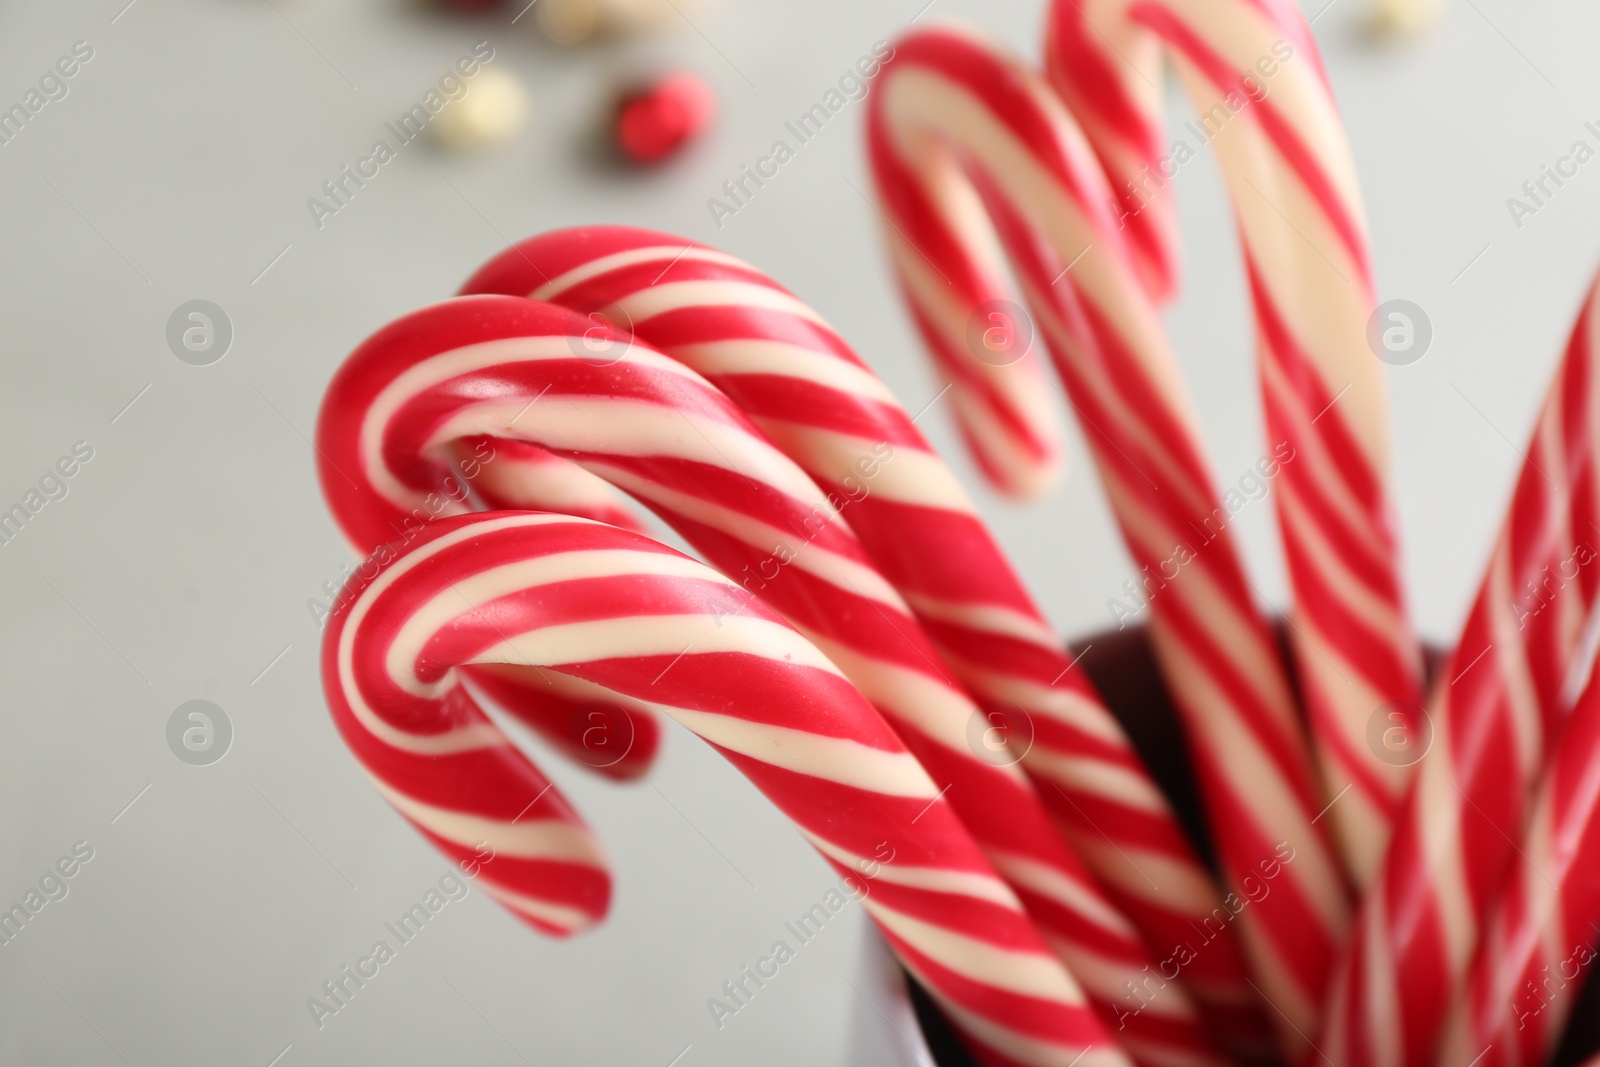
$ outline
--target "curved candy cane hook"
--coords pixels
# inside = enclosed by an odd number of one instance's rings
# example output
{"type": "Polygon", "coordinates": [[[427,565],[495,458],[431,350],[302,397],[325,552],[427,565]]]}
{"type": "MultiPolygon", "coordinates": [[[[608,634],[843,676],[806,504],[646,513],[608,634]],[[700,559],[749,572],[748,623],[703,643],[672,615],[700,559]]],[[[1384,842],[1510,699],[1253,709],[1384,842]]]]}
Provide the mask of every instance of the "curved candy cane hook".
{"type": "Polygon", "coordinates": [[[571,929],[593,887],[589,842],[552,798],[537,817],[520,816],[540,778],[475,707],[460,678],[462,666],[515,663],[579,679],[617,703],[667,714],[704,738],[789,816],[833,868],[845,877],[900,958],[942,1006],[986,1064],[1125,1064],[1008,889],[983,857],[930,778],[867,701],[814,646],[728,579],[640,535],[577,518],[541,513],[497,512],[435,521],[353,595],[351,608],[331,622],[323,648],[324,686],[340,732],[387,799],[454,858],[465,840],[487,841],[495,858],[479,869],[480,884],[514,912],[548,929],[571,929]]]}

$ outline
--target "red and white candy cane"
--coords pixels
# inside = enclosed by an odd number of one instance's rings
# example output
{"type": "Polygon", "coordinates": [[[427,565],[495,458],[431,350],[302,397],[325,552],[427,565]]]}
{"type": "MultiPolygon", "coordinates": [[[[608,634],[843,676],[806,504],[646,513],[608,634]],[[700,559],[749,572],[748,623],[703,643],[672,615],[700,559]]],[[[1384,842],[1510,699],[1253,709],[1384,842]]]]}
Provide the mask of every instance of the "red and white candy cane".
{"type": "MultiPolygon", "coordinates": [[[[697,371],[733,401],[834,500],[884,576],[904,598],[947,663],[1014,743],[1012,750],[1039,784],[1040,795],[1066,829],[1076,851],[1157,950],[1193,942],[1196,927],[1212,919],[1222,900],[1162,794],[1081,671],[1070,660],[965,493],[887,388],[838,334],[767,275],[712,248],[663,233],[620,227],[586,227],[547,233],[520,243],[489,262],[463,287],[463,292],[523,295],[624,322],[637,337],[697,371]],[[894,450],[891,461],[869,458],[880,441],[894,450]]],[[[1180,971],[1222,1041],[1259,1054],[1271,1035],[1256,1006],[1232,932],[1227,930],[1180,971]]]]}
{"type": "MultiPolygon", "coordinates": [[[[590,324],[588,317],[551,304],[510,296],[467,296],[435,305],[389,324],[355,351],[329,388],[317,441],[333,511],[353,538],[401,513],[437,478],[441,460],[464,439],[498,435],[526,441],[583,466],[643,502],[753,598],[770,604],[835,662],[887,718],[946,791],[950,801],[1107,1020],[1128,1019],[1122,1041],[1142,1063],[1161,1064],[1216,1062],[1191,1001],[1180,988],[1163,990],[1147,1003],[1127,989],[1160,965],[1060,838],[1028,780],[1011,762],[981,759],[975,742],[986,724],[898,594],[879,574],[827,495],[762,435],[737,406],[702,377],[635,338],[590,324]]],[[[892,449],[865,454],[881,465],[893,462],[892,449]]],[[[799,308],[794,298],[770,289],[772,301],[799,308]]]]}
{"type": "MultiPolygon", "coordinates": [[[[1137,277],[1108,206],[1109,188],[1088,146],[1048,84],[983,40],[960,29],[920,31],[899,42],[869,98],[869,145],[894,263],[920,323],[933,323],[933,342],[959,346],[974,312],[1004,294],[973,285],[986,274],[974,250],[984,247],[984,218],[971,210],[975,187],[1009,254],[1038,328],[1067,387],[1130,553],[1142,570],[1138,603],[1148,603],[1155,649],[1181,711],[1228,887],[1238,894],[1281,846],[1294,851],[1262,901],[1242,909],[1237,921],[1264,991],[1281,1012],[1280,1037],[1294,1048],[1316,1024],[1327,973],[1348,924],[1348,906],[1341,870],[1317,820],[1324,804],[1273,632],[1257,607],[1233,540],[1226,501],[1213,485],[1197,421],[1180,387],[1158,314],[1137,277]]],[[[1279,441],[1272,456],[1278,474],[1303,461],[1299,442],[1279,441]]]]}
{"type": "Polygon", "coordinates": [[[389,675],[389,664],[370,661],[372,640],[357,642],[362,633],[383,634],[404,622],[405,610],[396,616],[391,588],[405,572],[464,538],[447,520],[439,520],[402,545],[372,556],[372,567],[358,569],[345,585],[344,609],[330,616],[323,643],[323,683],[336,726],[367,774],[388,801],[455,863],[480,860],[487,845],[495,861],[479,865],[479,884],[517,916],[547,934],[562,936],[583,930],[604,916],[612,893],[609,866],[597,840],[555,786],[500,732],[453,675],[441,681],[437,672],[426,680],[389,675]],[[366,655],[357,655],[356,645],[366,644],[366,655]]]}
{"type": "MultiPolygon", "coordinates": [[[[524,442],[480,436],[453,442],[428,491],[416,494],[410,508],[386,515],[384,522],[346,531],[357,551],[367,554],[354,570],[358,576],[375,569],[379,554],[392,555],[428,523],[443,515],[463,513],[475,506],[496,509],[526,507],[521,500],[530,494],[542,502],[542,509],[583,516],[629,529],[642,529],[617,492],[593,474],[524,442]]],[[[659,724],[651,717],[605,703],[575,679],[560,678],[513,664],[463,668],[463,674],[485,695],[573,761],[604,776],[624,780],[638,777],[649,768],[659,746],[659,724]]],[[[322,464],[326,491],[346,496],[357,487],[334,466],[322,464]]],[[[335,599],[333,614],[346,608],[343,596],[335,599]]]]}
{"type": "Polygon", "coordinates": [[[1365,225],[1353,160],[1311,30],[1293,0],[1058,0],[1051,5],[1046,47],[1048,75],[1095,150],[1126,215],[1128,243],[1158,299],[1170,284],[1175,243],[1169,182],[1182,162],[1167,144],[1159,91],[1160,55],[1169,55],[1200,116],[1183,131],[1185,149],[1213,147],[1230,190],[1254,304],[1262,395],[1269,441],[1287,441],[1297,455],[1277,479],[1276,506],[1294,599],[1292,642],[1305,702],[1330,795],[1351,788],[1328,816],[1356,885],[1366,886],[1375,873],[1410,775],[1409,768],[1377,757],[1365,739],[1375,711],[1388,704],[1413,707],[1422,699],[1421,658],[1405,609],[1389,467],[1387,408],[1379,363],[1366,335],[1375,302],[1365,225]]]}
{"type": "MultiPolygon", "coordinates": [[[[463,668],[463,674],[484,694],[577,764],[611,778],[626,780],[643,775],[652,763],[660,744],[660,725],[654,716],[607,703],[578,680],[511,664],[463,668]]],[[[472,501],[487,510],[527,510],[529,499],[538,500],[538,509],[584,517],[618,527],[648,533],[639,519],[610,485],[575,464],[525,442],[503,438],[463,440],[454,450],[457,470],[463,477],[470,472],[471,501],[458,501],[450,513],[472,501]]]]}
{"type": "Polygon", "coordinates": [[[480,884],[517,914],[548,927],[568,919],[550,900],[564,884],[588,890],[587,839],[550,814],[552,802],[528,760],[493,728],[461,682],[463,665],[520,664],[581,679],[617,702],[667,714],[706,740],[791,818],[831,866],[863,891],[863,904],[899,957],[941,1005],[986,1065],[1121,1065],[1127,1063],[926,773],[866,700],[815,647],[725,577],[643,536],[578,518],[541,513],[497,512],[435,521],[357,591],[351,608],[330,625],[323,646],[323,683],[338,729],[388,800],[454,859],[465,842],[486,841],[496,858],[481,867],[480,884]],[[893,862],[874,864],[886,844],[893,862]]]}
{"type": "Polygon", "coordinates": [[[1082,6],[1063,0],[1052,5],[1045,54],[1050,79],[1090,139],[1123,206],[1131,244],[1158,299],[1171,284],[1176,237],[1168,183],[1182,162],[1164,145],[1161,97],[1148,82],[1165,50],[1201,115],[1187,130],[1200,130],[1217,155],[1232,196],[1254,303],[1267,435],[1294,447],[1296,459],[1278,481],[1277,510],[1294,598],[1293,647],[1320,760],[1331,792],[1351,789],[1329,816],[1357,886],[1371,883],[1410,774],[1407,767],[1374,756],[1365,734],[1374,712],[1386,704],[1417,705],[1422,696],[1421,657],[1406,613],[1389,476],[1387,410],[1379,366],[1365,332],[1375,302],[1360,193],[1342,122],[1306,19],[1289,0],[1156,0],[1087,0],[1082,6]]]}
{"type": "MultiPolygon", "coordinates": [[[[1461,982],[1522,830],[1532,789],[1563,708],[1560,698],[1571,663],[1575,638],[1560,625],[1529,625],[1525,590],[1540,579],[1580,526],[1594,523],[1596,434],[1600,434],[1599,289],[1592,289],[1549,389],[1499,537],[1456,648],[1439,676],[1430,702],[1431,752],[1422,760],[1382,870],[1367,896],[1334,985],[1322,1049],[1342,1067],[1428,1062],[1461,982]]],[[[1581,597],[1595,586],[1571,582],[1564,595],[1581,597]]],[[[1564,611],[1587,617],[1593,599],[1564,611]]],[[[1530,621],[1564,616],[1560,604],[1530,621]]]]}
{"type": "Polygon", "coordinates": [[[1446,1026],[1437,1062],[1443,1067],[1471,1061],[1481,1055],[1480,1067],[1537,1067],[1547,1062],[1558,1046],[1577,997],[1588,980],[1600,946],[1600,680],[1592,679],[1577,703],[1538,794],[1517,858],[1512,860],[1465,987],[1446,1026]]]}
{"type": "MultiPolygon", "coordinates": [[[[1330,817],[1348,866],[1361,884],[1375,869],[1408,773],[1373,756],[1364,741],[1367,724],[1380,706],[1420,700],[1420,659],[1403,610],[1386,462],[1387,432],[1379,369],[1364,337],[1373,302],[1361,214],[1349,154],[1310,33],[1295,8],[1281,0],[1230,0],[1224,3],[1057,0],[1051,7],[1046,49],[1052,82],[1083,129],[1110,183],[1075,184],[1070,193],[1116,204],[1116,227],[1089,237],[1061,229],[1068,220],[1051,216],[1051,184],[1076,175],[1002,176],[969,138],[956,154],[979,175],[985,198],[1002,230],[1020,229],[1019,241],[1042,241],[1050,250],[1048,272],[1035,286],[1045,295],[1082,254],[1086,259],[1062,284],[1083,290],[1092,315],[1107,311],[1099,283],[1128,284],[1122,270],[1103,277],[1109,244],[1120,245],[1152,299],[1164,298],[1173,286],[1175,238],[1169,183],[1194,152],[1214,146],[1232,189],[1255,301],[1268,438],[1294,449],[1296,460],[1279,477],[1278,508],[1295,600],[1294,648],[1330,795],[1352,788],[1330,817]],[[1171,52],[1201,115],[1176,144],[1166,144],[1158,91],[1163,45],[1171,52]]],[[[972,268],[980,220],[969,219],[909,238],[916,249],[896,252],[902,271],[917,252],[928,257],[959,295],[942,330],[924,331],[935,346],[955,347],[962,316],[1005,294],[969,284],[993,271],[972,268]]],[[[899,138],[946,216],[969,215],[971,194],[951,191],[953,163],[913,131],[899,138]]],[[[919,320],[927,319],[940,286],[924,275],[910,287],[919,320]]],[[[1032,133],[1029,121],[1005,116],[1018,135],[1032,133]]]]}

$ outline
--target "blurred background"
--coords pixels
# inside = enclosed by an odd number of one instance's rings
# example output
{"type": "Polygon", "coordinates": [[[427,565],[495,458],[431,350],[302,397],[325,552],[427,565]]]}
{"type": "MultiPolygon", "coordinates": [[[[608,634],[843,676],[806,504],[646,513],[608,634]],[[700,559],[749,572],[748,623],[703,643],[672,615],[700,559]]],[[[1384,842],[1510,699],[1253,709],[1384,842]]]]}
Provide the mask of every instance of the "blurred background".
{"type": "MultiPolygon", "coordinates": [[[[324,385],[351,347],[395,316],[450,294],[478,264],[513,241],[553,227],[610,221],[655,227],[714,244],[765,269],[821,311],[916,411],[938,394],[889,279],[862,150],[863,106],[852,101],[735,215],[716,218],[706,204],[857,62],[917,19],[968,18],[1035,58],[1043,4],[949,0],[673,1],[649,31],[559,45],[596,27],[516,1],[461,9],[379,0],[72,0],[0,6],[0,108],[27,107],[0,140],[0,512],[25,503],[32,518],[0,547],[0,666],[6,701],[0,753],[0,911],[19,903],[64,856],[78,861],[66,887],[0,948],[0,1064],[608,1063],[646,1066],[842,1062],[855,1017],[874,1014],[862,913],[849,907],[720,1028],[705,1005],[836,883],[829,869],[729,765],[676,727],[649,782],[621,788],[543,760],[611,848],[618,878],[613,913],[601,929],[563,944],[537,937],[476,890],[448,906],[321,1027],[307,1006],[448,871],[444,860],[380,800],[333,731],[317,682],[318,601],[351,558],[322,506],[309,441],[324,385]],[[618,96],[669,71],[690,71],[710,87],[717,115],[699,137],[658,166],[627,163],[613,144],[618,96]],[[464,57],[486,53],[462,126],[406,144],[339,204],[324,192],[464,57]],[[176,738],[194,700],[215,732],[198,758],[176,738]]],[[[1361,170],[1381,297],[1413,301],[1432,325],[1424,357],[1389,371],[1409,592],[1425,636],[1450,641],[1473,591],[1548,374],[1600,255],[1600,162],[1587,164],[1532,215],[1506,203],[1600,124],[1599,9],[1574,1],[1453,0],[1439,25],[1405,39],[1372,39],[1363,0],[1307,0],[1361,170]]],[[[1175,178],[1187,252],[1183,294],[1167,317],[1225,484],[1237,481],[1263,452],[1249,318],[1230,215],[1214,160],[1204,152],[1175,178]]],[[[1062,633],[1081,636],[1112,624],[1105,602],[1133,575],[1075,437],[1069,483],[1040,506],[1014,508],[984,489],[937,407],[920,423],[958,468],[1062,633]]],[[[1262,593],[1281,605],[1286,587],[1269,506],[1249,506],[1236,519],[1262,593]]],[[[1192,116],[1172,85],[1171,123],[1192,116]]]]}

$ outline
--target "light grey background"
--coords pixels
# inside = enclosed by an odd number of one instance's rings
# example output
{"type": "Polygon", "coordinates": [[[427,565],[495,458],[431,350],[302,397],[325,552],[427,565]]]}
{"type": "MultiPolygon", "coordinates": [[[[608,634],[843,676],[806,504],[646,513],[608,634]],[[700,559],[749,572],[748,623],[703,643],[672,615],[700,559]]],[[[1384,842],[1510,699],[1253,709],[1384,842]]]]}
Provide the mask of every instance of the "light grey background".
{"type": "MultiPolygon", "coordinates": [[[[829,870],[731,769],[682,732],[673,732],[651,784],[620,789],[549,763],[614,851],[618,891],[604,927],[565,944],[537,938],[478,893],[447,909],[319,1033],[304,1002],[445,871],[445,862],[379,800],[331,729],[315,672],[318,631],[305,604],[348,558],[320,502],[308,439],[325,382],[348,350],[391,317],[443,296],[508,240],[583,221],[642,223],[712,242],[765,268],[821,310],[916,410],[935,392],[887,279],[861,149],[862,106],[854,104],[719,231],[704,202],[877,41],[900,32],[923,0],[729,2],[658,39],[575,53],[545,47],[513,7],[478,19],[441,19],[381,0],[157,0],[17,4],[0,7],[0,104],[8,106],[79,39],[95,57],[0,155],[0,345],[0,509],[11,506],[79,439],[95,457],[11,544],[1,547],[0,906],[9,907],[79,839],[95,857],[0,955],[0,1063],[118,1064],[538,1063],[838,1063],[859,998],[860,913],[835,922],[719,1033],[704,1003],[832,884],[829,870]],[[481,38],[532,92],[529,128],[502,151],[462,158],[411,145],[319,232],[304,203],[481,38]],[[716,87],[723,114],[711,138],[664,171],[627,174],[597,161],[593,133],[617,79],[672,62],[701,71],[716,87]],[[165,345],[168,314],[190,299],[214,300],[233,320],[232,351],[209,368],[182,364],[165,345]],[[217,702],[233,721],[233,750],[205,768],[179,762],[164,739],[172,709],[197,697],[217,702]]],[[[1518,232],[1504,202],[1600,118],[1593,4],[1454,0],[1444,26],[1409,46],[1375,47],[1357,32],[1362,0],[1336,0],[1314,23],[1361,165],[1381,292],[1425,307],[1436,335],[1426,359],[1390,372],[1409,586],[1425,634],[1448,638],[1470,598],[1536,406],[1600,250],[1600,162],[1592,162],[1518,232]]],[[[1237,479],[1262,450],[1238,255],[1214,162],[1204,154],[1177,178],[1188,258],[1184,294],[1168,318],[1225,480],[1237,479]]],[[[1105,602],[1130,572],[1075,438],[1071,483],[1040,507],[1011,508],[979,487],[938,409],[922,422],[964,475],[1061,630],[1080,634],[1108,624],[1105,602]]],[[[1043,5],[936,0],[927,16],[970,16],[1032,56],[1043,5]]],[[[1239,517],[1260,588],[1281,604],[1285,585],[1266,504],[1239,517]]]]}

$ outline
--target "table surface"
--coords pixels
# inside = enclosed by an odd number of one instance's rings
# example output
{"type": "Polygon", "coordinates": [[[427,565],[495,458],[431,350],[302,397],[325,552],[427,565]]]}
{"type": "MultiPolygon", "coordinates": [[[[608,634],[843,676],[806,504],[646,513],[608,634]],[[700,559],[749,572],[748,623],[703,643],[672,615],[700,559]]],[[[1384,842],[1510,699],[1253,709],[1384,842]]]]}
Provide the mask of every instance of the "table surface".
{"type": "MultiPolygon", "coordinates": [[[[857,1012],[863,916],[846,911],[719,1029],[705,1003],[831,887],[832,873],[728,765],[677,731],[649,783],[619,788],[555,768],[610,847],[618,870],[614,913],[601,930],[563,943],[535,937],[477,891],[449,907],[319,1028],[306,1004],[445,872],[445,862],[389,809],[356,769],[325,714],[315,667],[319,630],[306,605],[350,558],[320,502],[308,439],[326,380],[351,347],[390,318],[450,293],[472,268],[514,238],[585,221],[645,224],[714,243],[765,268],[823,312],[916,410],[937,394],[889,281],[867,188],[859,103],[842,113],[741,210],[717,226],[705,202],[878,41],[901,33],[923,0],[723,4],[657,38],[582,51],[553,50],[510,11],[445,20],[399,2],[78,0],[0,8],[0,105],[10,106],[80,40],[93,56],[0,152],[0,194],[9,205],[0,260],[0,507],[9,508],[80,441],[94,456],[0,553],[0,668],[8,702],[0,779],[0,907],[11,907],[77,842],[94,856],[0,953],[0,1062],[93,1064],[606,1063],[652,1064],[837,1063],[857,1012]],[[409,145],[334,216],[315,222],[306,203],[479,40],[531,89],[529,127],[504,149],[472,157],[409,145]],[[593,148],[609,95],[620,81],[676,63],[713,82],[723,111],[714,133],[679,161],[651,174],[615,169],[593,148]],[[194,698],[215,702],[233,726],[227,757],[203,768],[175,759],[165,733],[174,708],[194,698]],[[181,363],[166,343],[173,310],[196,298],[215,302],[233,325],[231,349],[210,367],[181,363]]],[[[1439,29],[1410,44],[1374,44],[1360,33],[1363,0],[1309,1],[1362,173],[1381,293],[1423,306],[1436,334],[1426,358],[1390,372],[1408,587],[1423,632],[1448,641],[1473,592],[1538,402],[1600,248],[1600,164],[1589,164],[1520,227],[1505,203],[1600,121],[1600,71],[1588,55],[1600,21],[1593,4],[1455,0],[1439,29]]],[[[1225,482],[1252,466],[1263,448],[1238,254],[1214,161],[1203,153],[1176,178],[1187,255],[1185,291],[1167,317],[1225,482]]],[[[980,486],[938,407],[923,423],[955,464],[1062,632],[1086,633],[1110,624],[1105,603],[1132,574],[1075,435],[1070,482],[1043,504],[1018,509],[980,486]]],[[[969,17],[1033,56],[1042,6],[937,0],[924,17],[969,17]]],[[[1282,605],[1286,588],[1269,504],[1237,518],[1262,595],[1282,605]]],[[[1173,90],[1173,123],[1190,116],[1173,90]]]]}

